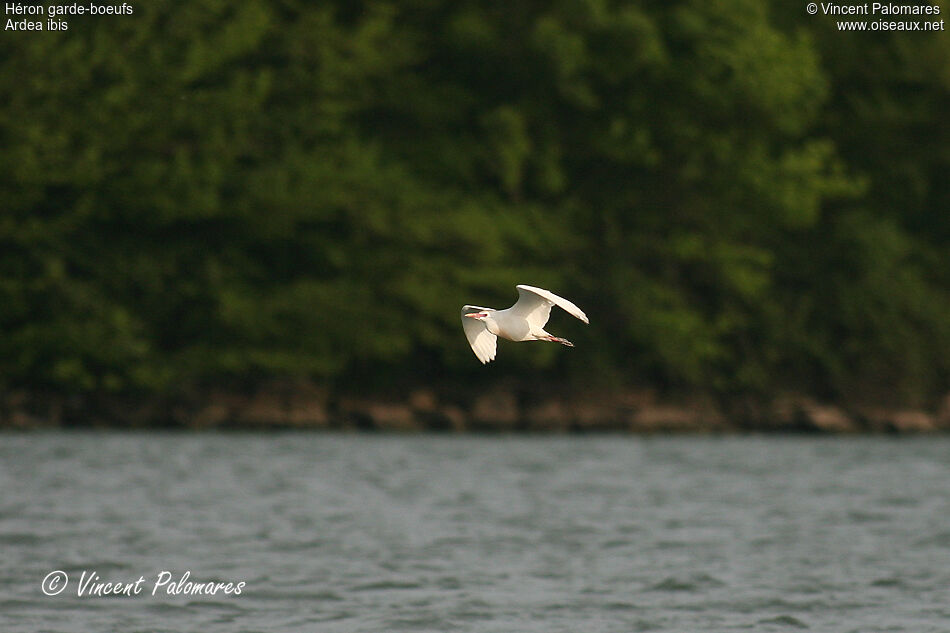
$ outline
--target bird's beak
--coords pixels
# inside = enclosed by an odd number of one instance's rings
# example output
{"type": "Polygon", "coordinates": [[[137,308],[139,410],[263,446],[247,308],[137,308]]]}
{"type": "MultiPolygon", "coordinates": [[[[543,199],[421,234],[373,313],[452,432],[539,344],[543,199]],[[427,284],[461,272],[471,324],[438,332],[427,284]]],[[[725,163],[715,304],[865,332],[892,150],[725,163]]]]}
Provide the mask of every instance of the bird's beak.
{"type": "Polygon", "coordinates": [[[473,318],[478,318],[480,315],[480,313],[468,313],[463,316],[473,318]]]}

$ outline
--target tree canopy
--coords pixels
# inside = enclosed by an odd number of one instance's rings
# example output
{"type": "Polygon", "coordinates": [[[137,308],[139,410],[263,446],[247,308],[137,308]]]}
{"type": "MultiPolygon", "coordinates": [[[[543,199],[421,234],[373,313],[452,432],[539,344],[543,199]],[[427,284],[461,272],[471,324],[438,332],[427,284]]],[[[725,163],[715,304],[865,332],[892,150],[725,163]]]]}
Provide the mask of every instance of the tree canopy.
{"type": "Polygon", "coordinates": [[[0,387],[39,386],[66,391],[168,391],[216,381],[304,375],[329,382],[486,378],[461,335],[458,311],[463,302],[504,307],[514,301],[516,282],[543,286],[577,301],[592,319],[589,330],[563,320],[562,331],[579,345],[567,355],[549,346],[513,346],[491,370],[500,377],[535,368],[578,383],[644,383],[730,393],[791,388],[827,396],[925,402],[950,384],[950,42],[944,33],[846,33],[785,3],[746,0],[618,3],[605,0],[568,0],[544,3],[421,2],[153,1],[124,18],[75,20],[63,33],[7,33],[0,40],[0,231],[0,387]]]}

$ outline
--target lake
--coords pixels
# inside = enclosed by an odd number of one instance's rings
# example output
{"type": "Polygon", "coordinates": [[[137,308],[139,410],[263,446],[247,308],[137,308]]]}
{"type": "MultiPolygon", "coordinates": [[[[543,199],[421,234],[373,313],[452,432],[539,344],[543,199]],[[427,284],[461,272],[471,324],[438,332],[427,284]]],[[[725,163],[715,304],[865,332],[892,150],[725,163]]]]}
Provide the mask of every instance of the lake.
{"type": "Polygon", "coordinates": [[[950,631],[950,437],[736,437],[498,436],[46,432],[0,435],[0,630],[7,632],[282,632],[455,631],[470,632],[793,631],[950,631]]]}

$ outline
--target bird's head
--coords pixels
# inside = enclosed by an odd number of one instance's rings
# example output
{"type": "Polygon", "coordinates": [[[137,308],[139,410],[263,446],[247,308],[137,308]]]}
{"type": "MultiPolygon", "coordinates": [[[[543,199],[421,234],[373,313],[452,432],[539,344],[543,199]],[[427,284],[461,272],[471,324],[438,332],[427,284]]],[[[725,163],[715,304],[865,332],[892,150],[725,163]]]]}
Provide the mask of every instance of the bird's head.
{"type": "Polygon", "coordinates": [[[473,313],[468,313],[464,315],[465,317],[472,318],[479,320],[483,320],[489,317],[489,312],[471,312],[473,313]]]}

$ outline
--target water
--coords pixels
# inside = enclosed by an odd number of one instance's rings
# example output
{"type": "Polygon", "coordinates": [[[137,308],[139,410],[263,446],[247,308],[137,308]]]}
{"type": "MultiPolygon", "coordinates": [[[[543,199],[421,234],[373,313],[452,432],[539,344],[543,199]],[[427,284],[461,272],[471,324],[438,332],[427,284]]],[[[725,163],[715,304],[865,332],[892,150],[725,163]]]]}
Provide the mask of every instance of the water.
{"type": "Polygon", "coordinates": [[[0,436],[0,630],[8,632],[260,631],[267,632],[470,631],[474,632],[781,631],[950,631],[950,438],[773,438],[505,437],[52,433],[0,436]],[[187,571],[195,582],[246,582],[241,595],[167,595],[167,584],[151,595],[157,575],[164,570],[176,581],[187,571]],[[95,571],[103,582],[131,583],[144,576],[139,596],[77,596],[80,574],[95,571]],[[45,596],[40,584],[55,569],[71,578],[62,594],[45,596]]]}

